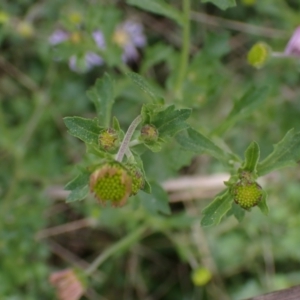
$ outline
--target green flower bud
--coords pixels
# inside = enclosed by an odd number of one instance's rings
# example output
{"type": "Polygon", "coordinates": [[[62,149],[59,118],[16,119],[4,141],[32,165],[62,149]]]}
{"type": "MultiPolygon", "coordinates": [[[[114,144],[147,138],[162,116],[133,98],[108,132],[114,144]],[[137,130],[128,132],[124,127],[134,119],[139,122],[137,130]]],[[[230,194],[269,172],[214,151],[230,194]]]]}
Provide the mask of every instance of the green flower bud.
{"type": "Polygon", "coordinates": [[[114,129],[110,128],[103,130],[99,135],[99,144],[100,148],[106,151],[110,152],[114,152],[119,146],[120,142],[118,134],[114,129]]]}
{"type": "Polygon", "coordinates": [[[90,177],[90,190],[100,202],[100,203],[105,204],[110,200],[113,206],[121,206],[125,204],[132,191],[132,179],[129,173],[121,164],[115,162],[113,163],[107,163],[103,165],[93,172],[90,177]]]}
{"type": "Polygon", "coordinates": [[[141,129],[141,137],[140,135],[141,140],[145,141],[146,142],[156,142],[158,139],[159,134],[158,131],[154,125],[146,124],[148,125],[144,125],[141,129]]]}
{"type": "Polygon", "coordinates": [[[254,181],[241,180],[232,187],[232,191],[234,196],[234,201],[241,206],[241,207],[245,209],[249,209],[252,207],[256,206],[262,198],[263,194],[263,192],[261,186],[254,181]]]}
{"type": "Polygon", "coordinates": [[[132,179],[132,190],[131,195],[136,195],[138,191],[144,187],[145,183],[144,177],[142,172],[139,168],[132,164],[128,165],[126,165],[126,167],[132,179]]]}
{"type": "Polygon", "coordinates": [[[260,42],[252,46],[252,47],[248,53],[247,58],[248,63],[252,66],[258,69],[264,66],[268,59],[270,58],[271,54],[271,49],[266,43],[260,42]]]}

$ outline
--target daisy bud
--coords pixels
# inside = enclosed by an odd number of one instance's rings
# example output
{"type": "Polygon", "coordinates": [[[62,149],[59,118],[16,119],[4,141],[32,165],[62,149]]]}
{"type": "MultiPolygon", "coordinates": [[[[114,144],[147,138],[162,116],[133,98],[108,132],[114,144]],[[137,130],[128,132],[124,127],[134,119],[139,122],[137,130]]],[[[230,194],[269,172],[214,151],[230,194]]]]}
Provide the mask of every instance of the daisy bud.
{"type": "Polygon", "coordinates": [[[261,186],[254,181],[241,180],[232,187],[233,197],[234,195],[234,201],[243,208],[245,209],[249,209],[255,206],[261,201],[263,194],[263,192],[261,186]]]}
{"type": "Polygon", "coordinates": [[[105,204],[110,201],[114,207],[122,206],[126,203],[128,198],[132,192],[132,179],[129,173],[121,164],[115,162],[113,163],[107,163],[103,165],[93,172],[90,177],[90,190],[100,202],[100,203],[105,204]]]}
{"type": "Polygon", "coordinates": [[[145,184],[144,176],[142,172],[139,168],[132,164],[128,165],[126,165],[126,167],[132,179],[132,188],[131,195],[136,195],[140,189],[143,189],[145,184]]]}
{"type": "Polygon", "coordinates": [[[99,136],[99,144],[100,148],[106,151],[111,152],[115,151],[119,146],[120,142],[120,140],[116,130],[112,129],[113,128],[109,128],[107,129],[102,131],[99,136]]]}
{"type": "Polygon", "coordinates": [[[266,43],[260,42],[252,46],[252,47],[248,53],[247,58],[248,63],[252,66],[258,69],[264,66],[268,59],[270,58],[271,54],[271,49],[266,43]]]}
{"type": "Polygon", "coordinates": [[[70,269],[66,269],[61,271],[55,272],[51,274],[49,280],[51,284],[55,287],[57,294],[57,298],[60,300],[79,300],[83,295],[85,290],[83,282],[81,281],[74,270],[70,269]]]}
{"type": "Polygon", "coordinates": [[[158,139],[159,134],[158,131],[154,125],[147,124],[141,128],[141,135],[140,137],[143,141],[151,143],[152,142],[156,142],[158,139]]]}

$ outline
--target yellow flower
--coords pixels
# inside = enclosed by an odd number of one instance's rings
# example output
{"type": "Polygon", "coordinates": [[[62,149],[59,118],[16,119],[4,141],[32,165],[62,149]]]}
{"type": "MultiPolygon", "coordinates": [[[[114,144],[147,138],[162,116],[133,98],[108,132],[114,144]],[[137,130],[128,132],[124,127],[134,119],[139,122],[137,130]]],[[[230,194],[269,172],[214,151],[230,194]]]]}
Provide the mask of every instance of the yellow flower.
{"type": "Polygon", "coordinates": [[[120,29],[117,29],[114,33],[113,38],[113,42],[117,44],[119,46],[123,48],[125,46],[130,42],[130,37],[128,33],[124,30],[120,29]]]}
{"type": "Polygon", "coordinates": [[[69,21],[72,23],[76,25],[81,23],[82,21],[82,15],[79,13],[77,12],[73,12],[69,14],[68,17],[69,21]]]}
{"type": "Polygon", "coordinates": [[[70,40],[73,44],[77,44],[81,42],[82,40],[82,34],[81,36],[80,32],[75,32],[70,35],[70,40]]]}

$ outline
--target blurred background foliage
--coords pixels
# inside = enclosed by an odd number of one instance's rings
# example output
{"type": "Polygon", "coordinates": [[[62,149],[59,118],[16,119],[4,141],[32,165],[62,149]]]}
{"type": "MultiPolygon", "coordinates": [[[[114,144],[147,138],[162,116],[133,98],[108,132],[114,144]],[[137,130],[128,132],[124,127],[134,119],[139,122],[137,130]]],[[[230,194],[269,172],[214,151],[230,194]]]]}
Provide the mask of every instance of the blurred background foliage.
{"type": "MultiPolygon", "coordinates": [[[[2,0],[0,6],[0,193],[1,200],[0,217],[0,299],[53,299],[55,293],[47,280],[51,272],[73,266],[84,268],[102,251],[139,226],[142,221],[157,230],[126,251],[122,251],[103,263],[97,273],[91,277],[87,299],[240,299],[291,286],[300,283],[299,219],[300,203],[299,167],[280,171],[262,179],[262,186],[269,192],[270,215],[266,218],[255,208],[240,224],[231,216],[214,228],[202,229],[199,222],[202,208],[212,199],[201,194],[190,200],[171,203],[172,215],[167,217],[135,206],[134,200],[122,209],[101,208],[92,197],[73,204],[65,204],[63,187],[76,173],[74,165],[82,161],[85,152],[84,143],[68,135],[62,120],[65,116],[93,117],[95,113],[92,103],[87,99],[86,91],[107,71],[115,79],[117,99],[113,112],[125,130],[136,116],[145,100],[145,96],[124,76],[124,72],[130,69],[146,77],[157,92],[165,97],[167,103],[194,108],[189,123],[207,135],[214,131],[227,116],[235,100],[239,98],[251,87],[270,86],[270,92],[266,101],[250,116],[233,125],[221,136],[235,152],[241,155],[252,140],[259,142],[263,158],[290,128],[300,129],[299,60],[289,58],[273,59],[264,68],[257,70],[246,64],[246,55],[251,45],[259,41],[264,41],[277,51],[282,52],[294,29],[299,24],[300,2],[295,0],[273,1],[240,0],[236,7],[223,11],[208,3],[203,5],[200,0],[192,0],[190,60],[181,98],[174,95],[174,82],[177,72],[181,41],[181,30],[175,22],[164,17],[146,12],[117,0],[64,1],[2,0]],[[143,26],[147,43],[138,49],[138,58],[125,62],[121,60],[122,48],[112,38],[118,27],[128,19],[134,20],[143,26]],[[106,61],[90,69],[85,64],[84,56],[87,51],[94,51],[106,61]],[[50,41],[51,36],[58,28],[70,34],[67,42],[53,45],[50,41]],[[91,37],[94,30],[100,30],[105,36],[107,52],[97,46],[91,37]],[[70,57],[75,55],[82,68],[69,69],[70,57]],[[58,233],[44,229],[64,225],[58,233]]],[[[157,154],[146,152],[142,156],[148,177],[163,182],[168,179],[185,175],[209,175],[226,171],[220,163],[204,155],[199,157],[183,152],[174,142],[157,154]]],[[[181,11],[181,0],[165,1],[181,11]]]]}

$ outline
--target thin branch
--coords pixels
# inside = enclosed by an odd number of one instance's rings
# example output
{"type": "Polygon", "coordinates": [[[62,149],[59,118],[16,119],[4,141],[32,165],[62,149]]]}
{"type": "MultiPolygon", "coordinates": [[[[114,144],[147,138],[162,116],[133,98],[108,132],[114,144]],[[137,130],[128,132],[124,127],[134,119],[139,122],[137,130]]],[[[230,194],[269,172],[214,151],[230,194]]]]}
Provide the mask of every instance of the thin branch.
{"type": "Polygon", "coordinates": [[[62,234],[68,232],[77,230],[83,228],[93,226],[94,224],[93,220],[85,218],[86,219],[82,219],[71,222],[61,225],[41,230],[35,235],[35,239],[38,240],[50,237],[51,236],[62,234]]]}
{"type": "Polygon", "coordinates": [[[207,24],[207,25],[225,28],[237,31],[255,35],[262,36],[270,38],[287,38],[289,34],[285,31],[267,27],[254,25],[238,21],[230,20],[223,18],[205,14],[197,12],[191,12],[191,19],[198,22],[207,24]]]}
{"type": "Polygon", "coordinates": [[[36,92],[38,89],[38,85],[28,76],[24,73],[22,72],[12,64],[6,60],[2,57],[0,57],[0,68],[12,77],[16,79],[19,83],[32,92],[36,92]]]}

